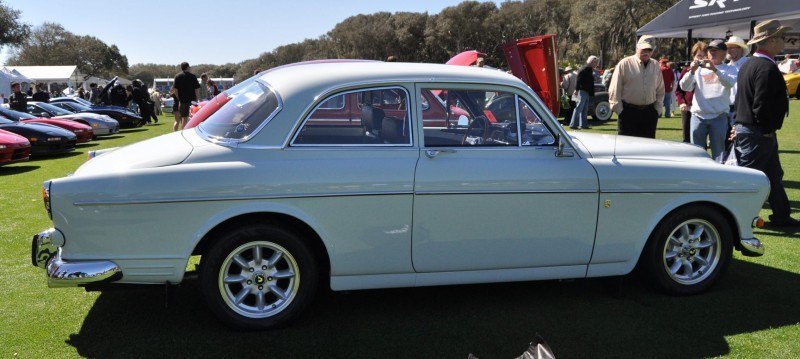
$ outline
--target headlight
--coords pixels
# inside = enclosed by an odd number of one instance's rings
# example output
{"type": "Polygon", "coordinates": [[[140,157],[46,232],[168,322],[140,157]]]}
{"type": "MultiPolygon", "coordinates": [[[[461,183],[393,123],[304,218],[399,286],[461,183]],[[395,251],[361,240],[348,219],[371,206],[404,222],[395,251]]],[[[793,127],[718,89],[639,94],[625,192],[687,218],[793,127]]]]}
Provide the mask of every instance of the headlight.
{"type": "Polygon", "coordinates": [[[43,183],[43,186],[42,193],[44,205],[50,219],[52,219],[51,203],[50,198],[50,193],[51,181],[47,181],[43,183]]]}
{"type": "Polygon", "coordinates": [[[92,127],[99,127],[99,124],[97,123],[92,123],[92,127]]]}

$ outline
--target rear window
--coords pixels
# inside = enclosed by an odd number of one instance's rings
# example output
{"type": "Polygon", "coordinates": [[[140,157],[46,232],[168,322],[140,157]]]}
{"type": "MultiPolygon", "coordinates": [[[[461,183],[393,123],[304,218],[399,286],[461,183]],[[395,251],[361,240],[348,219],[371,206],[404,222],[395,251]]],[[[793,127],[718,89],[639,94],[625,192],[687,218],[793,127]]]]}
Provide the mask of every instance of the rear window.
{"type": "Polygon", "coordinates": [[[273,90],[258,82],[253,82],[242,89],[228,102],[199,126],[200,130],[211,137],[234,140],[243,140],[248,138],[267,123],[281,107],[279,96],[273,90]]]}

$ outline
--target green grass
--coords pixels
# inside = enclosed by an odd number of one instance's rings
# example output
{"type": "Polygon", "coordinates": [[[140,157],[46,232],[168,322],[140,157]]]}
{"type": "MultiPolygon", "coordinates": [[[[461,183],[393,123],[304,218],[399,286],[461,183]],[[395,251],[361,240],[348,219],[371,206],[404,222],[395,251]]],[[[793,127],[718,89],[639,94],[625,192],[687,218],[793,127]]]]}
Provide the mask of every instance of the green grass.
{"type": "MultiPolygon", "coordinates": [[[[79,357],[265,357],[269,358],[348,357],[464,358],[471,352],[482,358],[511,358],[520,355],[537,332],[544,336],[559,358],[584,357],[685,358],[689,357],[786,358],[800,356],[800,240],[796,234],[757,229],[756,235],[767,244],[766,256],[748,259],[737,254],[725,278],[707,294],[689,297],[669,297],[655,292],[637,276],[622,279],[602,279],[379,290],[344,293],[323,292],[301,320],[287,330],[253,333],[234,332],[220,325],[206,309],[194,279],[172,290],[167,309],[163,287],[88,293],[79,288],[47,289],[43,271],[30,265],[30,237],[51,225],[41,203],[41,181],[69,174],[85,161],[85,151],[120,146],[171,131],[171,116],[161,116],[168,124],[124,131],[119,135],[82,145],[74,154],[0,167],[0,317],[0,357],[48,358],[79,357]]],[[[800,101],[792,101],[791,114],[780,134],[785,182],[793,208],[800,209],[800,101]]],[[[659,122],[658,138],[680,139],[680,119],[674,118],[659,122]]],[[[616,132],[616,122],[592,123],[596,132],[616,132]]]]}

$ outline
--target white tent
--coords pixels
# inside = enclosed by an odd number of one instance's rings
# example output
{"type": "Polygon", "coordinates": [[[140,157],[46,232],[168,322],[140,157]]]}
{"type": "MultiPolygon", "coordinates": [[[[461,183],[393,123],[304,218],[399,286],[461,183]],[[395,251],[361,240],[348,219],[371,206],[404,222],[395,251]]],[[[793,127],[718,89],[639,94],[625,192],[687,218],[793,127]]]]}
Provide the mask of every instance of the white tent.
{"type": "Polygon", "coordinates": [[[83,81],[83,77],[75,65],[68,66],[7,66],[8,69],[17,71],[22,75],[28,78],[33,82],[40,83],[47,83],[49,92],[51,83],[62,84],[74,88],[83,81]]]}
{"type": "Polygon", "coordinates": [[[7,99],[11,94],[11,89],[10,87],[11,83],[16,82],[20,83],[22,86],[22,91],[26,91],[32,81],[32,80],[23,75],[17,71],[5,67],[0,68],[0,94],[3,98],[7,99]]]}

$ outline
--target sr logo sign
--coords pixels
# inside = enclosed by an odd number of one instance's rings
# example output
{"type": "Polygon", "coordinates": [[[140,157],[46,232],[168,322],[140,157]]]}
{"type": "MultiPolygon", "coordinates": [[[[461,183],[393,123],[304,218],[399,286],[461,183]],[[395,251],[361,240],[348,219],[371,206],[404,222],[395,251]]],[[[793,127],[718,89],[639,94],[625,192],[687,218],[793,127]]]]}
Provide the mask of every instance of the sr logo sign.
{"type": "MultiPolygon", "coordinates": [[[[710,7],[716,4],[717,5],[721,8],[726,8],[726,7],[725,3],[729,0],[694,0],[694,5],[690,6],[689,10],[707,7],[710,7]]],[[[734,2],[738,2],[738,0],[731,0],[734,2]]]]}

